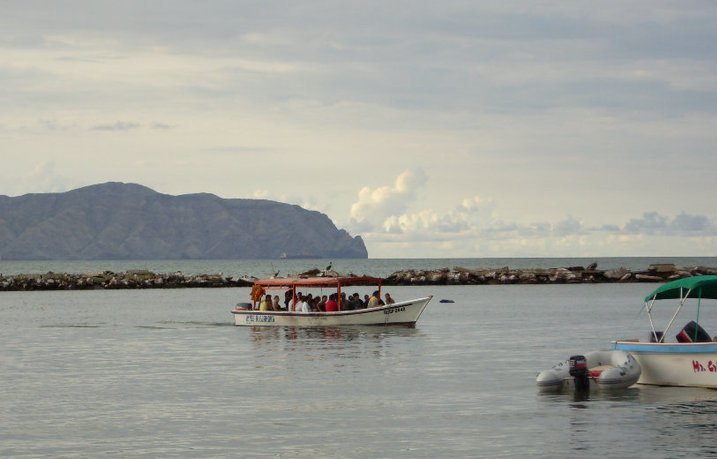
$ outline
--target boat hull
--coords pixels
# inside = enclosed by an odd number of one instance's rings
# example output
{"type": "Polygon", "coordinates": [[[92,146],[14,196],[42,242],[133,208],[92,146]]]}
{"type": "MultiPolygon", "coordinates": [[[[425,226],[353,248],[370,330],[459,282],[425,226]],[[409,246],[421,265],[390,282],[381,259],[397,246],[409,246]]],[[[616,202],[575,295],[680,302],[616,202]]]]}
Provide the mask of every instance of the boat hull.
{"type": "Polygon", "coordinates": [[[649,385],[671,386],[717,388],[717,343],[656,343],[625,341],[617,341],[613,343],[613,349],[623,350],[631,353],[640,365],[642,369],[641,375],[637,383],[649,385]]]}
{"type": "Polygon", "coordinates": [[[324,327],[362,325],[391,325],[414,326],[425,308],[433,297],[432,296],[422,298],[366,309],[348,311],[303,313],[287,311],[263,311],[236,309],[232,311],[237,326],[268,327],[324,327]]]}

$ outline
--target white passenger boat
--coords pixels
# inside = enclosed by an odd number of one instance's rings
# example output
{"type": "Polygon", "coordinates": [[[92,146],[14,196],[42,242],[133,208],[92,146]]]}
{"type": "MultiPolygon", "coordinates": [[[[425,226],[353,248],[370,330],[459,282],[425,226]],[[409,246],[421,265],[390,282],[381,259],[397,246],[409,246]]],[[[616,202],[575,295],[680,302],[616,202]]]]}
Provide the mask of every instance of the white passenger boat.
{"type": "Polygon", "coordinates": [[[590,352],[584,355],[576,355],[565,361],[560,362],[549,369],[541,372],[535,380],[540,390],[547,391],[580,390],[599,389],[603,390],[622,389],[629,387],[637,382],[641,373],[640,366],[631,354],[623,351],[607,350],[590,352]]]}
{"type": "Polygon", "coordinates": [[[649,334],[650,339],[647,343],[636,340],[619,340],[612,343],[613,349],[631,353],[639,363],[642,369],[638,384],[717,388],[717,344],[699,324],[700,311],[703,300],[717,300],[717,275],[706,275],[681,279],[664,284],[645,298],[645,308],[651,329],[649,334]],[[677,308],[663,330],[658,330],[655,325],[653,310],[657,300],[678,299],[677,308]],[[696,302],[696,317],[675,335],[675,340],[668,342],[666,337],[670,335],[672,327],[689,298],[696,302]]]}
{"type": "MultiPolygon", "coordinates": [[[[414,326],[422,313],[432,298],[431,296],[370,307],[347,310],[345,305],[339,303],[339,310],[332,312],[300,312],[292,310],[291,305],[285,310],[278,310],[261,311],[257,309],[257,303],[261,296],[272,291],[290,292],[291,298],[296,298],[299,288],[305,291],[318,290],[321,294],[334,293],[340,298],[346,287],[373,287],[381,295],[381,279],[367,276],[358,277],[323,277],[301,278],[275,278],[256,281],[252,289],[252,303],[245,303],[232,310],[236,326],[279,326],[302,327],[325,327],[351,325],[391,325],[414,326]]],[[[278,295],[283,299],[285,295],[278,295]]]]}

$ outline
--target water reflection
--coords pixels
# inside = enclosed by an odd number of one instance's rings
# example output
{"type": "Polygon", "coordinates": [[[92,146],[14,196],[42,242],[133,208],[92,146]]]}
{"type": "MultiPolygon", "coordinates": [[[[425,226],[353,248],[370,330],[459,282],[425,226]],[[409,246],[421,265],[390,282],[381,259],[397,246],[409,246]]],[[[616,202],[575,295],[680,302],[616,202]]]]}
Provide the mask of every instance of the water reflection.
{"type": "Polygon", "coordinates": [[[292,352],[310,351],[315,357],[320,357],[328,353],[335,357],[352,358],[360,358],[368,352],[380,357],[399,341],[407,338],[412,339],[423,335],[417,328],[399,327],[362,327],[320,327],[312,328],[290,327],[248,327],[250,337],[254,352],[260,354],[273,351],[292,352]]]}
{"type": "Polygon", "coordinates": [[[610,402],[634,402],[639,401],[642,392],[636,387],[632,387],[620,390],[602,391],[593,390],[588,392],[574,391],[573,390],[560,392],[538,392],[539,398],[548,403],[562,404],[568,402],[569,407],[577,409],[586,409],[592,406],[597,407],[599,403],[610,402]]]}
{"type": "Polygon", "coordinates": [[[316,340],[321,341],[349,341],[361,338],[375,338],[382,339],[386,337],[409,337],[421,334],[416,328],[408,327],[386,327],[382,326],[378,327],[364,326],[357,327],[343,326],[341,327],[247,327],[251,331],[251,335],[254,340],[258,342],[277,339],[294,340],[298,339],[312,341],[316,340]]]}
{"type": "Polygon", "coordinates": [[[682,453],[688,450],[701,457],[714,457],[717,452],[717,427],[713,421],[717,416],[717,391],[706,389],[672,388],[654,388],[644,392],[643,401],[652,404],[646,411],[646,419],[651,430],[655,432],[655,445],[667,452],[682,453]]]}
{"type": "Polygon", "coordinates": [[[230,322],[201,321],[187,321],[165,320],[156,322],[163,325],[174,325],[194,327],[235,327],[234,323],[230,322]]]}
{"type": "Polygon", "coordinates": [[[646,386],[638,386],[641,403],[658,404],[664,403],[671,404],[681,404],[685,403],[689,404],[707,402],[717,402],[717,390],[702,388],[674,387],[646,386]]]}
{"type": "Polygon", "coordinates": [[[562,393],[538,393],[538,412],[549,413],[555,428],[563,430],[562,439],[571,451],[582,456],[586,451],[597,452],[602,451],[601,439],[619,435],[625,448],[614,452],[607,457],[631,457],[641,454],[648,444],[650,451],[658,451],[662,457],[678,457],[689,451],[696,457],[714,457],[717,452],[717,425],[713,422],[717,415],[717,391],[707,389],[645,386],[639,385],[621,391],[594,391],[587,393],[566,392],[562,393]]]}

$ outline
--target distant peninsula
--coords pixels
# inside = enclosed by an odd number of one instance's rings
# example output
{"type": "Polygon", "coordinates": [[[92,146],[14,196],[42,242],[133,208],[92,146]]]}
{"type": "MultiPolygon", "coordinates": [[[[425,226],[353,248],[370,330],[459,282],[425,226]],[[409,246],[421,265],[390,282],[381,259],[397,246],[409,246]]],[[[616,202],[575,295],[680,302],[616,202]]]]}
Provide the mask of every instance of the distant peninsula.
{"type": "Polygon", "coordinates": [[[87,260],[164,259],[274,259],[300,257],[323,258],[368,258],[367,248],[360,236],[352,237],[347,231],[337,228],[327,215],[295,205],[266,200],[250,199],[225,199],[208,193],[177,195],[162,194],[139,184],[111,182],[85,187],[62,193],[29,194],[16,197],[0,196],[0,260],[87,260]]]}

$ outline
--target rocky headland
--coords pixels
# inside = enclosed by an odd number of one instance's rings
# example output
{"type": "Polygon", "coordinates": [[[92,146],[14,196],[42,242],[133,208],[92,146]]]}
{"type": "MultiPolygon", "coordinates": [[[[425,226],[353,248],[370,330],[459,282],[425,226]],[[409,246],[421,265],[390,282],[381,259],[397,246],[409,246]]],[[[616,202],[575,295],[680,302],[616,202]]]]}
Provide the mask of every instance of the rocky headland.
{"type": "Polygon", "coordinates": [[[299,257],[332,259],[368,258],[367,250],[361,236],[352,236],[345,230],[337,228],[327,215],[295,205],[261,199],[226,199],[207,193],[172,195],[163,194],[138,184],[110,182],[81,188],[62,193],[31,194],[15,197],[0,195],[0,260],[151,260],[274,259],[299,257]]]}
{"type": "MultiPolygon", "coordinates": [[[[678,267],[673,264],[651,264],[645,270],[633,271],[623,268],[603,270],[592,264],[586,267],[581,266],[531,269],[512,269],[508,266],[496,269],[468,269],[459,267],[428,270],[403,270],[395,272],[383,279],[383,284],[393,286],[432,285],[479,285],[621,283],[632,282],[657,283],[696,275],[717,274],[717,267],[678,267]]],[[[146,270],[134,270],[123,272],[108,271],[93,273],[60,273],[0,275],[0,291],[69,290],[187,288],[205,288],[250,287],[255,278],[226,276],[220,273],[216,274],[155,273],[146,270]]],[[[300,277],[323,276],[338,276],[334,271],[326,272],[318,269],[292,275],[300,277]]],[[[340,274],[350,276],[355,274],[340,274]]]]}

